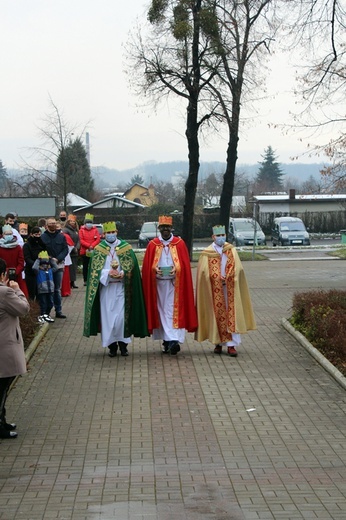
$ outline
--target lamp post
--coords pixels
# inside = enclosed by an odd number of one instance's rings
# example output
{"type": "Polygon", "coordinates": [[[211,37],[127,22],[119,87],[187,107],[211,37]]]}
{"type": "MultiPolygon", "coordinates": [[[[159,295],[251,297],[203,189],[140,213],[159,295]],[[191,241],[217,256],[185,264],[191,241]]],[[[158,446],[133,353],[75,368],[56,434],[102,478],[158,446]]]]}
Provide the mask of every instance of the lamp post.
{"type": "Polygon", "coordinates": [[[252,260],[256,259],[255,258],[255,247],[257,244],[257,222],[256,218],[257,208],[257,202],[256,200],[252,200],[248,202],[252,204],[253,204],[253,220],[254,234],[253,243],[252,256],[252,260]]]}

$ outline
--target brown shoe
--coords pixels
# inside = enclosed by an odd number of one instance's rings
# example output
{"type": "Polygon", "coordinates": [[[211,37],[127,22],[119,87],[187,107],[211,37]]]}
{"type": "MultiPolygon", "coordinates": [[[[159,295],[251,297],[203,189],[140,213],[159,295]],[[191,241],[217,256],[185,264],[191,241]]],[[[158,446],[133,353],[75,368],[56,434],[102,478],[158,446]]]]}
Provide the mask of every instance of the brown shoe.
{"type": "Polygon", "coordinates": [[[234,346],[229,346],[228,349],[228,355],[232,357],[237,357],[237,355],[238,355],[236,350],[234,346]]]}
{"type": "Polygon", "coordinates": [[[222,345],[216,345],[214,349],[214,353],[217,354],[219,354],[219,356],[222,352],[222,345]]]}

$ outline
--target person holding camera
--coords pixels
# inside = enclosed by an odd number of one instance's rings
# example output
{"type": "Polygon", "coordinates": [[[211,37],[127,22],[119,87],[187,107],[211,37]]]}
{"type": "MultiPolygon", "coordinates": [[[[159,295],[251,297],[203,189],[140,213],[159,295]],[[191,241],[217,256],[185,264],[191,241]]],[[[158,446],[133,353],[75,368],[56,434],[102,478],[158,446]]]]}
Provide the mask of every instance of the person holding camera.
{"type": "Polygon", "coordinates": [[[1,332],[0,353],[0,438],[4,439],[17,437],[16,426],[14,423],[8,423],[6,419],[6,410],[5,405],[9,389],[16,376],[26,373],[26,362],[23,341],[19,321],[19,317],[25,315],[29,310],[29,304],[24,294],[20,289],[18,283],[14,281],[8,280],[6,262],[0,258],[0,328],[1,332]]]}
{"type": "Polygon", "coordinates": [[[23,279],[22,274],[24,267],[24,258],[23,249],[14,235],[12,226],[6,223],[2,228],[2,236],[0,239],[0,256],[6,263],[6,264],[10,270],[12,280],[18,283],[21,290],[28,298],[28,293],[25,280],[23,279]]]}

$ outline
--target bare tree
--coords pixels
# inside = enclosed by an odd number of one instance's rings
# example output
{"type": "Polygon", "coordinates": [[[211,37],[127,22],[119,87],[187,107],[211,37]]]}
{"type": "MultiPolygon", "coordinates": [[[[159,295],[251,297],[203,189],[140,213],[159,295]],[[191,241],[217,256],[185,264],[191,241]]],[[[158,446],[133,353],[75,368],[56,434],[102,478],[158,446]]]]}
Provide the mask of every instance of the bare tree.
{"type": "Polygon", "coordinates": [[[271,0],[261,0],[255,2],[251,0],[216,0],[214,10],[209,13],[209,35],[213,42],[215,51],[220,58],[220,63],[215,71],[216,75],[213,83],[210,87],[219,105],[219,119],[226,124],[228,129],[228,139],[226,168],[223,179],[223,186],[220,201],[220,223],[224,225],[228,231],[230,211],[232,200],[238,152],[241,107],[247,101],[248,107],[256,97],[254,92],[258,91],[261,77],[260,71],[265,71],[263,53],[267,52],[274,38],[279,22],[275,15],[275,8],[280,2],[271,0]],[[262,62],[258,61],[261,56],[262,62]]]}
{"type": "Polygon", "coordinates": [[[346,61],[345,30],[346,10],[345,3],[341,0],[297,0],[295,9],[290,10],[293,16],[291,36],[296,47],[303,56],[303,66],[297,68],[298,72],[298,82],[297,91],[303,103],[303,108],[295,117],[295,127],[311,129],[311,133],[308,153],[318,155],[325,154],[329,163],[322,171],[322,183],[328,191],[338,191],[346,188],[346,142],[344,101],[346,93],[346,61]],[[313,144],[327,132],[328,136],[323,144],[313,144]]]}
{"type": "Polygon", "coordinates": [[[37,187],[45,188],[39,194],[48,193],[51,195],[57,195],[62,197],[65,210],[68,203],[67,199],[68,187],[68,177],[70,173],[70,165],[67,159],[69,146],[75,141],[81,140],[87,126],[84,126],[81,131],[79,126],[70,124],[64,118],[62,113],[50,97],[50,110],[42,120],[42,124],[39,128],[39,133],[41,141],[41,145],[30,149],[30,158],[25,161],[25,169],[27,173],[27,179],[33,186],[36,182],[37,187]],[[57,169],[58,161],[60,166],[57,169]]]}
{"type": "Polygon", "coordinates": [[[199,130],[204,121],[210,118],[212,110],[200,95],[215,75],[215,66],[207,70],[202,67],[202,63],[209,51],[209,42],[203,36],[202,24],[205,11],[204,5],[210,3],[202,0],[192,0],[188,3],[184,0],[173,0],[172,2],[152,0],[148,13],[149,27],[142,27],[129,43],[127,49],[131,78],[136,87],[138,93],[147,96],[155,107],[158,102],[168,96],[172,95],[179,98],[186,103],[186,128],[185,132],[188,148],[189,170],[185,186],[185,200],[183,212],[183,224],[182,235],[191,254],[192,253],[194,208],[200,162],[199,130]]]}

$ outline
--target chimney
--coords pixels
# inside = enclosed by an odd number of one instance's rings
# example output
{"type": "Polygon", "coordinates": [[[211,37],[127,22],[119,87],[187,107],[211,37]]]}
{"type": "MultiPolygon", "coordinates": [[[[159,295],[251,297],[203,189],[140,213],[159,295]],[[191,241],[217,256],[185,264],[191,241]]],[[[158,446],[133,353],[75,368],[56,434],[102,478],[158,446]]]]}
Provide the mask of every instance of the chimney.
{"type": "Polygon", "coordinates": [[[289,198],[290,200],[294,200],[295,198],[295,189],[290,189],[289,192],[289,198]]]}

